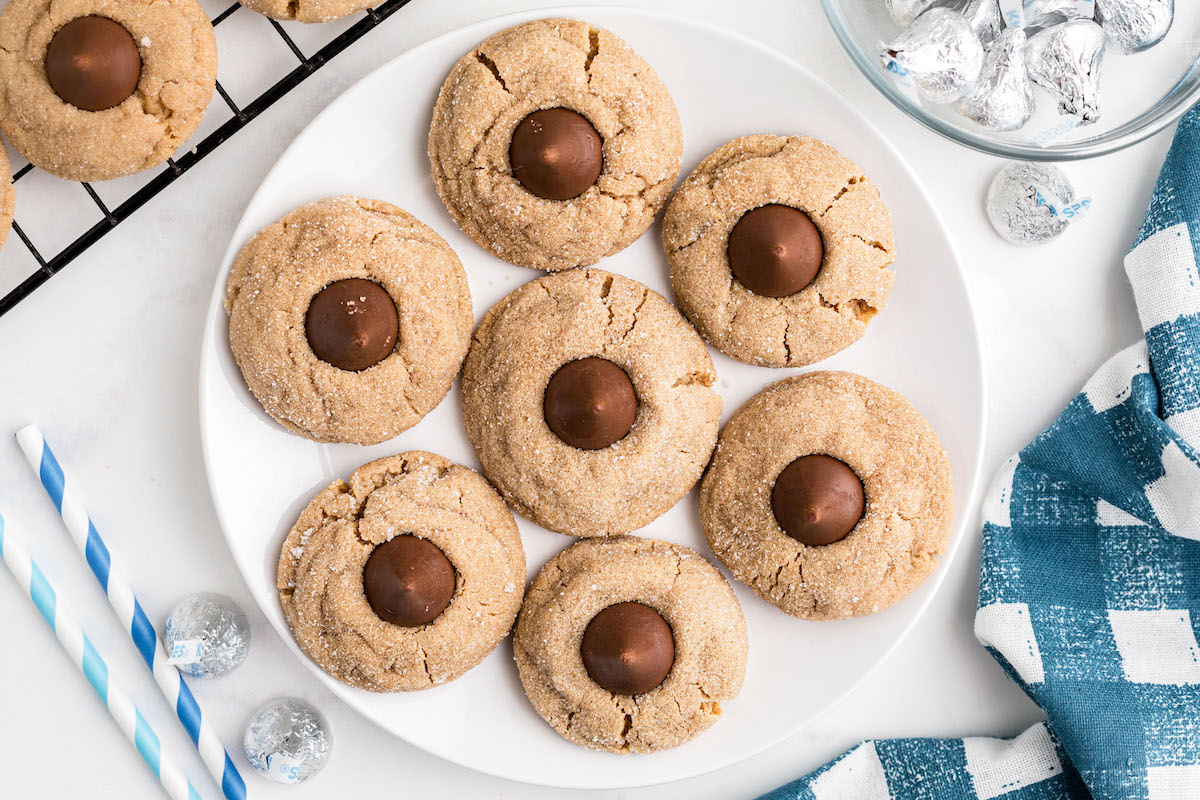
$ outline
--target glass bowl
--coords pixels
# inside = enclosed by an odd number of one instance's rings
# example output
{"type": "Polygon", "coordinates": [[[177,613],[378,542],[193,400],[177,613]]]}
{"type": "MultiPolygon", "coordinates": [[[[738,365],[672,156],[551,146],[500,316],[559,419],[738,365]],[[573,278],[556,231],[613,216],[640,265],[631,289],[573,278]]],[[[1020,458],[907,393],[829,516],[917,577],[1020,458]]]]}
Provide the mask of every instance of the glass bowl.
{"type": "Polygon", "coordinates": [[[1032,120],[1019,131],[1004,133],[984,128],[959,113],[952,104],[937,105],[909,96],[880,64],[880,44],[896,37],[902,29],[892,21],[883,0],[820,0],[834,32],[852,60],[875,87],[912,118],[949,139],[990,154],[1008,158],[1041,161],[1079,160],[1111,153],[1136,143],[1164,129],[1200,100],[1200,1],[1177,0],[1173,27],[1161,44],[1139,54],[1127,55],[1111,44],[1107,47],[1100,79],[1101,120],[1091,125],[1078,127],[1053,143],[1041,144],[1042,135],[1063,121],[1049,95],[1036,86],[1037,110],[1032,120]]]}

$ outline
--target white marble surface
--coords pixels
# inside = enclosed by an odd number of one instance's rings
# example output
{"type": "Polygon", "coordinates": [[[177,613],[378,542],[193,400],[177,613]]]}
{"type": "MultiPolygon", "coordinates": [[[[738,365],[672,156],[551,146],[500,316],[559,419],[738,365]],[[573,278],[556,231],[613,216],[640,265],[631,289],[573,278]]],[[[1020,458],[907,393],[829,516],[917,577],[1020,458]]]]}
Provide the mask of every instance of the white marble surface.
{"type": "MultiPolygon", "coordinates": [[[[279,787],[246,774],[252,796],[305,798],[388,792],[398,796],[574,798],[751,798],[823,763],[864,737],[1014,735],[1041,715],[971,636],[979,546],[972,532],[932,607],[905,643],[856,693],[817,725],[747,762],[676,785],[618,792],[571,793],[500,781],[443,762],[381,732],[340,705],[288,652],[252,604],[223,542],[207,492],[197,433],[196,364],[205,305],[228,237],[258,182],[283,148],[320,108],[358,77],[402,50],[461,24],[515,10],[545,6],[547,0],[416,0],[312,78],[9,314],[0,318],[1,432],[36,419],[78,478],[100,526],[157,622],[184,593],[209,589],[233,596],[250,612],[256,640],[246,665],[223,679],[191,684],[228,747],[238,754],[243,727],[251,708],[280,693],[306,697],[325,711],[335,734],[335,753],[319,778],[299,787],[279,787]]],[[[1139,334],[1120,259],[1137,230],[1170,134],[1098,161],[1065,167],[1079,189],[1097,199],[1093,214],[1057,242],[1033,251],[1006,246],[991,230],[982,212],[983,189],[1000,162],[945,143],[892,109],[854,69],[831,35],[815,0],[742,0],[733,13],[727,0],[655,0],[640,4],[702,19],[751,35],[802,61],[875,117],[935,193],[963,257],[987,348],[990,430],[985,463],[989,473],[1054,417],[1093,369],[1139,334]]],[[[156,782],[116,730],[10,576],[0,580],[0,795],[15,797],[156,797],[156,782]]],[[[55,579],[94,637],[206,798],[220,796],[140,667],[13,441],[0,439],[0,510],[55,579]]],[[[820,686],[780,686],[780,692],[821,692],[820,686]]]]}

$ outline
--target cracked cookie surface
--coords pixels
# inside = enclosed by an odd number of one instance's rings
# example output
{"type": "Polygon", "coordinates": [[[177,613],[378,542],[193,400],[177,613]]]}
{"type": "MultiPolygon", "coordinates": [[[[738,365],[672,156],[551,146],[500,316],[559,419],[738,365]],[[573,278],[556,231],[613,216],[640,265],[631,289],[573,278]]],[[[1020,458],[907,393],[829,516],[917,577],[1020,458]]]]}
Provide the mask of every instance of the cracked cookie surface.
{"type": "Polygon", "coordinates": [[[293,20],[305,23],[317,23],[333,21],[366,9],[377,4],[377,0],[239,0],[242,6],[276,20],[293,20]]]}
{"type": "Polygon", "coordinates": [[[525,577],[525,556],[515,520],[499,495],[475,472],[429,452],[412,451],[368,463],[355,471],[348,483],[338,480],[314,497],[282,543],[276,581],[284,614],[299,645],[328,674],[349,685],[376,692],[414,691],[452,681],[480,663],[511,629],[521,604],[525,577]],[[456,587],[450,605],[428,625],[406,628],[379,619],[366,598],[362,570],[375,547],[403,533],[429,540],[444,553],[456,571],[456,587]]]}
{"type": "Polygon", "coordinates": [[[744,679],[748,647],[747,626],[733,590],[714,566],[693,550],[669,542],[625,536],[581,541],[555,556],[531,582],[514,633],[514,655],[525,692],[538,713],[565,738],[584,747],[615,752],[649,753],[679,746],[708,729],[723,713],[720,704],[738,696],[744,679]],[[633,601],[656,610],[672,628],[676,658],[663,684],[640,696],[612,695],[589,677],[580,652],[584,631],[593,617],[608,606],[633,601]]]}
{"type": "Polygon", "coordinates": [[[164,163],[196,130],[213,95],[217,68],[217,49],[213,28],[201,5],[192,0],[11,0],[0,15],[0,74],[4,90],[0,94],[0,128],[19,152],[43,170],[69,180],[92,181],[118,178],[164,163]],[[125,26],[137,44],[143,67],[135,93],[117,106],[103,111],[84,111],[63,101],[50,86],[44,68],[47,48],[55,33],[67,22],[89,15],[107,17],[125,26]]]}
{"type": "Polygon", "coordinates": [[[722,401],[712,387],[716,374],[704,342],[666,299],[634,280],[595,269],[579,269],[542,277],[514,290],[487,313],[476,331],[464,367],[462,386],[463,413],[465,429],[486,474],[518,512],[550,530],[581,536],[603,536],[629,532],[647,524],[676,504],[699,479],[715,443],[722,401]],[[564,442],[548,427],[543,410],[543,397],[550,378],[565,363],[591,356],[603,357],[626,371],[639,401],[633,426],[625,437],[601,450],[580,450],[564,442]]]}
{"type": "Polygon", "coordinates": [[[248,386],[268,414],[293,432],[317,441],[374,444],[391,438],[414,425],[447,394],[469,345],[473,318],[467,276],[458,258],[440,236],[407,212],[386,202],[343,196],[320,200],[298,208],[252,238],[236,258],[227,281],[225,307],[230,316],[230,346],[248,386]],[[349,278],[370,279],[383,287],[396,305],[400,326],[394,350],[380,362],[361,372],[342,370],[317,358],[304,332],[310,299],[329,283],[349,278]]]}
{"type": "Polygon", "coordinates": [[[682,163],[682,135],[678,112],[668,92],[652,68],[614,34],[577,20],[547,19],[522,24],[493,35],[454,66],[441,89],[433,113],[428,148],[436,188],[450,215],[471,238],[501,259],[517,265],[552,271],[592,264],[625,248],[645,232],[669,195],[682,163]],[[588,119],[603,139],[603,169],[596,183],[576,199],[560,201],[542,199],[526,191],[511,173],[508,150],[515,127],[531,112],[557,107],[570,108],[588,119]]]}
{"type": "Polygon", "coordinates": [[[14,218],[15,204],[15,193],[12,181],[11,166],[5,149],[0,143],[0,248],[4,244],[11,227],[14,218]]]}
{"type": "Polygon", "coordinates": [[[701,162],[675,193],[664,216],[662,240],[670,263],[673,291],[683,312],[709,342],[729,356],[747,363],[776,367],[797,367],[812,364],[845,349],[864,335],[871,320],[885,305],[893,284],[894,238],[889,214],[877,190],[860,168],[829,146],[810,137],[757,135],[742,137],[724,145],[701,162]],[[754,294],[732,276],[726,252],[730,233],[744,213],[769,203],[795,207],[809,216],[821,234],[826,252],[822,266],[813,283],[791,296],[776,298],[754,294]]]}
{"type": "Polygon", "coordinates": [[[712,461],[700,488],[700,517],[709,546],[735,577],[782,611],[805,619],[826,620],[868,615],[889,607],[913,591],[929,576],[948,540],[953,514],[953,486],[948,459],[935,432],[903,395],[853,373],[826,371],[795,376],[768,386],[739,409],[723,429],[712,461]],[[846,538],[829,545],[806,546],[785,534],[773,515],[771,497],[775,479],[794,459],[811,454],[827,454],[851,467],[863,483],[866,505],[864,516],[846,538]]]}

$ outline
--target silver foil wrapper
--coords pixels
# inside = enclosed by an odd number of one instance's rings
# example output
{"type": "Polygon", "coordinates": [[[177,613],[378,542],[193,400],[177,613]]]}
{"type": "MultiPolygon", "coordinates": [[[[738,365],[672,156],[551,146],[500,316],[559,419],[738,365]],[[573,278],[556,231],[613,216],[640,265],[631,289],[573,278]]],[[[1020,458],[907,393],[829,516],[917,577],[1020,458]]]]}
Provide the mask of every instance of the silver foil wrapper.
{"type": "Polygon", "coordinates": [[[300,783],[315,775],[327,761],[331,746],[331,737],[323,716],[307,703],[296,699],[283,699],[269,702],[255,713],[248,724],[244,738],[245,755],[253,767],[270,780],[287,784],[300,783]]]}
{"type": "Polygon", "coordinates": [[[1050,93],[1057,102],[1060,113],[1076,117],[1081,125],[1096,122],[1100,117],[1099,94],[1099,78],[1106,40],[1104,33],[1098,24],[1088,20],[1077,20],[1064,23],[1041,31],[1029,38],[1026,50],[1026,61],[1031,79],[1050,93]]]}
{"type": "Polygon", "coordinates": [[[1108,37],[1126,53],[1135,53],[1149,48],[1159,43],[1169,32],[1174,20],[1174,0],[1096,0],[1097,18],[1108,37]]]}
{"type": "Polygon", "coordinates": [[[1093,2],[1080,2],[1080,0],[1025,0],[1024,9],[1026,28],[1040,28],[1052,26],[1068,20],[1083,19],[1093,19],[1095,7],[1093,2]]]}
{"type": "Polygon", "coordinates": [[[965,16],[984,46],[989,46],[999,35],[1004,27],[998,0],[956,0],[947,6],[961,13],[965,16]]]}
{"type": "Polygon", "coordinates": [[[210,593],[199,593],[183,599],[172,609],[167,618],[163,638],[168,660],[187,675],[204,678],[218,676],[238,666],[246,657],[250,642],[250,630],[247,618],[238,606],[224,596],[210,593]]]}
{"type": "Polygon", "coordinates": [[[960,112],[980,125],[998,131],[1012,131],[1023,127],[1033,115],[1035,103],[1032,83],[1029,79],[1025,61],[1026,34],[1021,28],[1010,28],[1003,31],[988,51],[979,79],[973,88],[957,105],[960,112]]]}
{"type": "Polygon", "coordinates": [[[939,0],[885,0],[886,7],[894,22],[903,27],[908,27],[921,13],[938,4],[939,0]]]}
{"type": "Polygon", "coordinates": [[[962,98],[978,78],[984,59],[984,48],[964,14],[947,8],[934,8],[920,15],[913,24],[891,43],[881,45],[881,60],[886,68],[891,60],[897,63],[913,80],[924,98],[933,103],[952,103],[962,98]]]}
{"type": "Polygon", "coordinates": [[[987,193],[986,212],[993,226],[1002,238],[1017,245],[1030,246],[1046,242],[1059,236],[1069,226],[1069,220],[1054,210],[1075,201],[1075,190],[1063,172],[1053,165],[1022,162],[1013,162],[1001,169],[992,182],[987,193]]]}

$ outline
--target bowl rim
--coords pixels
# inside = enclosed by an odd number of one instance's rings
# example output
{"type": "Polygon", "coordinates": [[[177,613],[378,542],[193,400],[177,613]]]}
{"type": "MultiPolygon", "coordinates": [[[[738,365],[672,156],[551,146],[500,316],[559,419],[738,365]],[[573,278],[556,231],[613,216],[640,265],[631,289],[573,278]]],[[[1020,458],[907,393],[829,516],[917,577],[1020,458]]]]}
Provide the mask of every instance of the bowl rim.
{"type": "Polygon", "coordinates": [[[1192,66],[1157,104],[1147,111],[1095,140],[1042,147],[1037,145],[989,140],[984,133],[976,134],[938,119],[913,103],[887,75],[872,56],[865,52],[853,35],[839,0],[819,0],[835,36],[848,56],[870,83],[910,118],[945,138],[980,152],[1008,159],[1045,162],[1085,160],[1113,153],[1148,139],[1176,122],[1200,100],[1200,80],[1187,92],[1181,90],[1186,81],[1200,72],[1200,56],[1193,62],[1192,66]]]}

